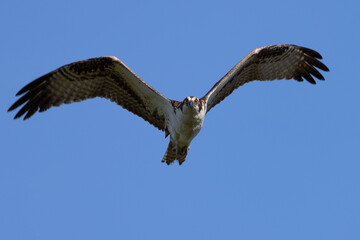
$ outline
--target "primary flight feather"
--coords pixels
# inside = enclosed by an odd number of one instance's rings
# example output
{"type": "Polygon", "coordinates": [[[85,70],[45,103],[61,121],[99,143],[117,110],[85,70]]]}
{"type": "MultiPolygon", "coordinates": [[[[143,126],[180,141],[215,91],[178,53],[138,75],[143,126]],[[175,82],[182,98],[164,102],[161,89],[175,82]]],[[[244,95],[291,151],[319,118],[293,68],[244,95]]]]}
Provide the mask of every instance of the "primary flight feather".
{"type": "Polygon", "coordinates": [[[38,111],[42,112],[54,106],[58,106],[64,103],[70,103],[96,97],[102,97],[110,100],[142,118],[160,130],[165,131],[166,137],[170,134],[170,142],[162,161],[170,164],[176,160],[181,164],[185,161],[191,141],[201,130],[206,113],[240,86],[248,82],[256,80],[263,81],[281,79],[294,79],[298,81],[306,80],[312,84],[316,83],[313,77],[324,81],[323,75],[317,70],[330,71],[319,59],[323,59],[320,54],[313,50],[295,45],[283,44],[259,48],[255,49],[242,60],[221,79],[217,82],[209,92],[200,99],[192,96],[187,97],[181,102],[168,99],[159,93],[141,79],[116,57],[99,57],[67,64],[31,82],[21,89],[16,95],[22,95],[7,111],[11,111],[23,105],[14,118],[19,118],[25,114],[24,119],[28,118],[38,111]]]}

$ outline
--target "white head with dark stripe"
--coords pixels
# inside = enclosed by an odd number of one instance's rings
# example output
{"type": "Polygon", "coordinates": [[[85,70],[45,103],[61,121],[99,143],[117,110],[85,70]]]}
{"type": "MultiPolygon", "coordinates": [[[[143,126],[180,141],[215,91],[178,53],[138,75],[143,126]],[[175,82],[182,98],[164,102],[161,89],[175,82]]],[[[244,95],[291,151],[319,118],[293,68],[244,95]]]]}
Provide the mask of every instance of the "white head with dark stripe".
{"type": "Polygon", "coordinates": [[[182,108],[183,112],[186,109],[191,110],[197,110],[195,111],[200,112],[202,108],[202,103],[197,97],[191,96],[187,96],[183,101],[182,108]]]}

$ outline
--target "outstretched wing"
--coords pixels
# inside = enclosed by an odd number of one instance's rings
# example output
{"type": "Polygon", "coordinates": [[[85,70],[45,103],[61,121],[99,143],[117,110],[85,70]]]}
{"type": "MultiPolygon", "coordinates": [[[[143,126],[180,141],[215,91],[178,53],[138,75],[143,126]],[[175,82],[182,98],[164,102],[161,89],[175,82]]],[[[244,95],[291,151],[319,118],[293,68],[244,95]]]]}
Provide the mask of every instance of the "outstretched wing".
{"type": "Polygon", "coordinates": [[[157,92],[128,68],[128,67],[115,57],[99,57],[72,63],[59,68],[39,78],[28,84],[19,91],[17,95],[25,94],[20,98],[7,111],[11,111],[24,104],[15,116],[15,120],[25,114],[24,120],[28,118],[38,111],[42,112],[54,106],[58,106],[64,103],[69,103],[76,102],[91,98],[98,97],[107,98],[133,113],[139,116],[161,130],[165,130],[165,121],[167,114],[172,108],[171,101],[157,92]]]}
{"type": "Polygon", "coordinates": [[[282,44],[278,45],[268,46],[256,49],[249,54],[233,68],[220,80],[212,88],[202,99],[207,102],[207,112],[231,93],[240,86],[248,82],[255,80],[260,80],[262,81],[280,79],[294,79],[298,81],[303,81],[303,78],[314,85],[316,83],[312,75],[320,80],[324,80],[324,78],[316,68],[318,68],[324,71],[330,71],[327,67],[317,59],[322,59],[322,56],[317,52],[313,50],[295,45],[282,44]]]}

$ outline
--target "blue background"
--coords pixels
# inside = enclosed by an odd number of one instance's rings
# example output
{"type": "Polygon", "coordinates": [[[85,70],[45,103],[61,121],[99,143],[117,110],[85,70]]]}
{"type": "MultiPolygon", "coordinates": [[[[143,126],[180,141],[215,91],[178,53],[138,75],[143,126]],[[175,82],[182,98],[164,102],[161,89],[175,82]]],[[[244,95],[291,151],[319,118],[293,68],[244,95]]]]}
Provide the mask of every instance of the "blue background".
{"type": "Polygon", "coordinates": [[[5,1],[0,9],[1,48],[0,135],[0,239],[205,239],[348,239],[360,239],[360,155],[359,66],[360,18],[358,1],[105,1],[13,1],[5,1]],[[6,113],[8,107],[16,100],[15,93],[27,83],[48,72],[70,62],[93,57],[115,55],[159,92],[171,99],[182,100],[189,95],[201,97],[239,61],[255,48],[278,43],[290,43],[308,47],[320,52],[331,71],[323,74],[327,80],[314,85],[293,81],[253,82],[241,87],[208,114],[201,132],[194,140],[186,162],[180,167],[176,164],[168,166],[160,162],[170,139],[164,139],[164,134],[139,118],[107,100],[95,99],[51,109],[44,113],[38,113],[26,121],[12,119],[16,112],[6,113]]]}

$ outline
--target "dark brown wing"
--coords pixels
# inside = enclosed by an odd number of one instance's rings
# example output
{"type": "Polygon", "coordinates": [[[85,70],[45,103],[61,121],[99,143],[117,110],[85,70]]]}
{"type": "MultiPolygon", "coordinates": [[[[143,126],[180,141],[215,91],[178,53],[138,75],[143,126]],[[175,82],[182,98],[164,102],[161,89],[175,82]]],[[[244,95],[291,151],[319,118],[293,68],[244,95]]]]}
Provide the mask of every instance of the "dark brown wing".
{"type": "Polygon", "coordinates": [[[219,81],[212,88],[202,99],[207,102],[207,112],[231,93],[240,86],[248,82],[256,80],[267,81],[265,80],[286,79],[294,79],[301,82],[304,79],[313,84],[317,84],[312,76],[324,81],[324,78],[316,68],[320,69],[324,71],[329,71],[329,69],[317,59],[322,59],[322,56],[317,52],[313,50],[295,45],[282,44],[280,45],[276,45],[264,47],[256,49],[249,54],[232,69],[219,81]]]}
{"type": "Polygon", "coordinates": [[[115,102],[124,108],[139,116],[161,130],[165,130],[165,120],[167,113],[173,109],[170,100],[160,94],[143,81],[116,57],[100,57],[72,63],[59,68],[37,79],[23,87],[16,95],[24,94],[7,111],[11,111],[24,104],[15,116],[15,120],[25,114],[24,120],[28,118],[38,111],[42,112],[54,106],[58,106],[64,103],[69,103],[76,102],[96,97],[103,97],[115,102]]]}

